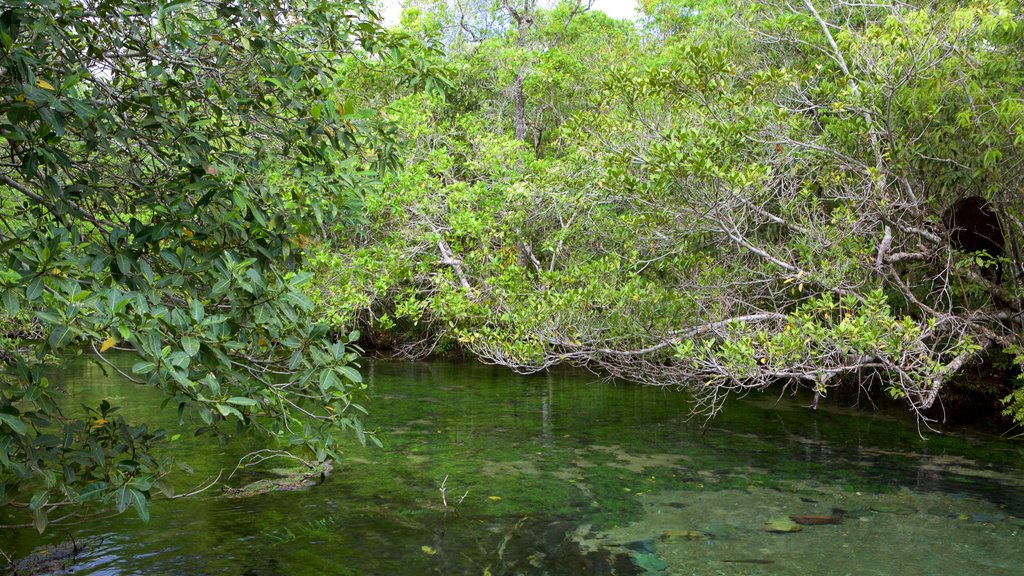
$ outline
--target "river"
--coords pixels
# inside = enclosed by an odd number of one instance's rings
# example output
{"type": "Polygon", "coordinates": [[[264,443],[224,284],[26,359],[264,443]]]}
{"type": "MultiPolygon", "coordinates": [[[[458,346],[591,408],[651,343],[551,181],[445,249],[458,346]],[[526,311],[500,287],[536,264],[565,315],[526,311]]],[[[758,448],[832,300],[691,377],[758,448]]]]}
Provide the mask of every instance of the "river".
{"type": "MultiPolygon", "coordinates": [[[[921,437],[911,414],[825,405],[817,411],[807,410],[805,398],[755,396],[730,402],[710,424],[691,417],[686,396],[672,391],[599,381],[585,372],[565,370],[523,378],[498,368],[469,363],[364,361],[362,370],[369,385],[367,428],[378,429],[385,448],[352,446],[323,483],[306,490],[227,500],[214,488],[192,498],[153,501],[151,521],[143,523],[131,512],[73,527],[74,538],[89,544],[72,565],[74,575],[407,575],[620,574],[685,575],[795,574],[1020,575],[1024,555],[1024,446],[964,429],[947,429],[921,437]]],[[[159,411],[160,395],[120,380],[83,359],[50,379],[69,388],[69,407],[109,398],[127,414],[176,428],[176,410],[159,411]]],[[[164,450],[187,465],[175,480],[180,491],[232,470],[242,454],[261,447],[248,438],[224,445],[184,434],[164,450]]],[[[41,536],[30,530],[0,532],[0,549],[22,557],[39,545],[68,541],[69,531],[55,527],[41,536]]],[[[260,477],[259,472],[243,471],[231,479],[235,486],[260,477]]]]}

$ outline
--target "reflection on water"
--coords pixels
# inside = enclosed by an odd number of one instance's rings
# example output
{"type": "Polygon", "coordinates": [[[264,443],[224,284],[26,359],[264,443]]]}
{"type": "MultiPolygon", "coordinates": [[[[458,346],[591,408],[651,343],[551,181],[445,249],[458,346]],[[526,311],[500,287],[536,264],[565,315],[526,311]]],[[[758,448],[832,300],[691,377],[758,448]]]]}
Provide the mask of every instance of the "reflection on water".
{"type": "MultiPolygon", "coordinates": [[[[76,574],[199,574],[224,575],[407,574],[1017,574],[1024,561],[1020,535],[1024,529],[1024,461],[1020,447],[962,433],[934,435],[922,441],[910,416],[828,409],[810,413],[797,403],[775,405],[775,399],[736,402],[706,428],[689,418],[685,397],[665,390],[592,382],[588,375],[564,370],[528,378],[476,364],[371,362],[364,367],[372,398],[367,425],[380,428],[385,449],[353,447],[326,482],[307,491],[271,494],[249,499],[225,499],[210,491],[192,499],[154,501],[151,523],[143,524],[129,514],[77,527],[75,537],[94,543],[73,567],[76,574]],[[769,532],[781,522],[799,532],[769,532]]],[[[156,412],[161,398],[82,361],[63,373],[73,407],[116,397],[126,413],[175,427],[175,411],[156,412]]],[[[222,446],[184,437],[165,449],[193,466],[176,479],[182,491],[233,467],[240,456],[257,447],[250,438],[222,446]]],[[[0,534],[0,549],[24,556],[39,544],[63,541],[67,534],[53,529],[41,538],[29,530],[0,534]]]]}

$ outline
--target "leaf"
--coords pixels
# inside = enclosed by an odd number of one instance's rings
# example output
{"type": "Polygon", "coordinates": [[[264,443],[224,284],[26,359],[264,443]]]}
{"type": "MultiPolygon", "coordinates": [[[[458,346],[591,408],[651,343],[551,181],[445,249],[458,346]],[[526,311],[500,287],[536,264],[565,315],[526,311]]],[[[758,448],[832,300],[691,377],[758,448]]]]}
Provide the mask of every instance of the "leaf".
{"type": "Polygon", "coordinates": [[[168,483],[163,480],[158,480],[154,482],[154,486],[167,498],[173,498],[175,494],[173,487],[168,483]]]}
{"type": "Polygon", "coordinates": [[[132,265],[132,261],[124,252],[116,254],[115,260],[118,270],[123,274],[127,275],[131,271],[132,265]]]}
{"type": "Polygon", "coordinates": [[[205,316],[205,310],[202,304],[199,300],[192,300],[190,307],[190,312],[192,317],[195,322],[202,322],[205,316]]]}
{"type": "Polygon", "coordinates": [[[243,397],[232,397],[227,400],[228,403],[241,406],[255,406],[260,403],[256,400],[251,398],[243,397]]]}
{"type": "Polygon", "coordinates": [[[148,500],[145,495],[145,494],[133,488],[129,488],[128,491],[131,499],[132,505],[139,517],[143,522],[148,523],[149,519],[148,500]]]}
{"type": "Polygon", "coordinates": [[[36,510],[45,507],[48,501],[49,497],[49,492],[45,490],[35,493],[30,501],[29,506],[30,510],[36,510]]]}
{"type": "Polygon", "coordinates": [[[193,336],[186,336],[182,338],[182,343],[183,349],[189,357],[193,357],[197,354],[200,348],[200,340],[193,336]]]}
{"type": "Polygon", "coordinates": [[[45,323],[52,324],[59,324],[63,322],[63,320],[56,312],[51,309],[45,310],[40,310],[36,312],[36,317],[40,320],[45,323]]]}
{"type": "Polygon", "coordinates": [[[116,492],[116,509],[118,513],[124,512],[131,503],[132,498],[129,487],[126,485],[121,485],[116,492]]]}
{"type": "Polygon", "coordinates": [[[221,295],[227,291],[230,286],[230,278],[222,278],[214,284],[212,289],[212,293],[215,297],[221,295]]]}
{"type": "Polygon", "coordinates": [[[105,352],[116,345],[117,343],[116,339],[112,336],[104,340],[100,347],[100,352],[105,352]]]}
{"type": "Polygon", "coordinates": [[[133,373],[141,375],[147,374],[153,371],[156,367],[155,363],[147,361],[138,362],[133,365],[132,370],[133,373]]]}
{"type": "Polygon", "coordinates": [[[79,500],[83,502],[100,498],[107,488],[107,483],[101,481],[92,483],[84,487],[78,494],[79,500]]]}
{"type": "Polygon", "coordinates": [[[338,385],[338,381],[332,369],[325,369],[320,374],[319,381],[321,390],[325,391],[338,385]]]}
{"type": "Polygon", "coordinates": [[[429,555],[436,555],[437,551],[433,548],[429,546],[425,545],[421,547],[421,551],[426,554],[429,555]]]}
{"type": "Polygon", "coordinates": [[[42,79],[36,79],[36,86],[46,90],[52,91],[56,90],[55,89],[52,84],[42,79]]]}
{"type": "Polygon", "coordinates": [[[37,300],[41,295],[43,291],[44,285],[42,277],[35,277],[28,285],[26,289],[26,298],[31,301],[37,300]]]}
{"type": "Polygon", "coordinates": [[[7,424],[16,434],[23,435],[27,433],[27,429],[24,422],[19,418],[13,415],[1,412],[0,413],[0,420],[7,424]]]}
{"type": "Polygon", "coordinates": [[[778,517],[768,520],[764,525],[764,530],[773,533],[785,533],[798,532],[802,530],[801,526],[787,517],[778,517]]]}
{"type": "Polygon", "coordinates": [[[72,341],[74,334],[71,328],[67,326],[59,326],[52,331],[48,340],[51,347],[55,350],[60,348],[72,341]]]}
{"type": "Polygon", "coordinates": [[[16,315],[20,308],[20,303],[17,294],[12,290],[6,290],[2,296],[4,308],[9,315],[16,315]]]}
{"type": "Polygon", "coordinates": [[[360,373],[356,370],[349,366],[342,366],[335,369],[342,374],[350,380],[355,383],[362,383],[362,377],[360,373]]]}
{"type": "Polygon", "coordinates": [[[201,405],[197,408],[200,418],[205,424],[210,425],[213,423],[213,416],[211,411],[208,406],[201,405]]]}
{"type": "Polygon", "coordinates": [[[226,418],[231,415],[236,416],[239,420],[244,421],[245,419],[243,414],[235,408],[226,404],[222,404],[218,403],[215,406],[220,414],[226,418]]]}
{"type": "Polygon", "coordinates": [[[48,522],[46,508],[40,508],[32,511],[33,517],[33,525],[41,535],[45,530],[48,522]]]}

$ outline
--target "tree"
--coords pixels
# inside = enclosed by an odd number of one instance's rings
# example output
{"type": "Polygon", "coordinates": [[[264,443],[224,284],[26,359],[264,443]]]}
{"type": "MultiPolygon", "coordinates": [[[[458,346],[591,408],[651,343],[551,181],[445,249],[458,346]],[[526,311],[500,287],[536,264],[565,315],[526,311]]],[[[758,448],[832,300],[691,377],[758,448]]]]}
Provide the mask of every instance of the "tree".
{"type": "MultiPolygon", "coordinates": [[[[549,209],[536,187],[548,185],[570,188],[588,183],[574,172],[594,172],[571,138],[559,138],[578,112],[596,107],[603,77],[599,72],[622,60],[638,47],[634,27],[596,12],[578,12],[569,19],[571,3],[563,3],[559,12],[538,11],[542,26],[532,32],[540,39],[558,36],[558,43],[538,55],[524,85],[529,103],[530,126],[545,137],[544,154],[515,137],[513,105],[507,95],[514,68],[507,65],[518,41],[515,34],[484,37],[476,44],[451,47],[446,67],[452,71],[452,88],[443,98],[414,93],[392,102],[385,110],[407,140],[402,169],[389,176],[384,191],[367,197],[368,222],[350,234],[336,234],[334,245],[317,255],[318,275],[333,280],[314,297],[339,325],[361,324],[386,343],[397,333],[405,333],[399,344],[403,351],[416,357],[455,344],[467,329],[506,311],[503,303],[490,297],[508,290],[533,292],[533,251],[549,240],[548,233],[562,228],[561,215],[576,208],[567,193],[557,210],[549,209]]],[[[430,12],[404,21],[420,32],[436,21],[430,12]]],[[[456,37],[441,26],[440,38],[456,37]]]]}
{"type": "Polygon", "coordinates": [[[131,506],[145,519],[154,489],[166,490],[167,463],[153,452],[163,433],[125,420],[106,402],[83,415],[61,407],[61,393],[48,385],[44,370],[87,347],[103,362],[109,350],[127,350],[138,358],[127,378],[163,391],[183,420],[196,422],[197,432],[225,437],[240,429],[257,430],[311,461],[337,457],[338,429],[353,429],[360,440],[373,439],[356,418],[361,378],[354,366],[356,333],[332,338],[303,292],[313,280],[303,269],[307,240],[320,227],[353,220],[363,192],[377,183],[378,170],[392,162],[393,143],[385,122],[336,90],[338,71],[347,59],[381,62],[378,52],[391,47],[367,1],[315,2],[194,2],[77,0],[11,1],[0,16],[0,238],[4,251],[0,269],[0,292],[5,313],[39,325],[44,339],[33,350],[8,350],[0,383],[0,503],[27,508],[40,531],[66,506],[58,521],[70,520],[86,505],[112,504],[119,511],[131,506]]]}
{"type": "MultiPolygon", "coordinates": [[[[544,121],[544,113],[550,103],[556,106],[560,98],[547,98],[545,103],[528,102],[531,96],[544,94],[544,82],[552,79],[551,69],[567,62],[562,52],[565,37],[575,19],[589,12],[592,1],[566,0],[548,3],[547,7],[535,0],[502,0],[498,2],[483,2],[476,0],[428,1],[414,3],[405,12],[404,25],[421,29],[437,38],[457,57],[477,56],[490,66],[499,66],[491,87],[492,95],[473,90],[472,106],[492,104],[502,110],[511,103],[512,111],[510,119],[517,139],[526,141],[529,136],[538,157],[545,131],[558,125],[544,121]]],[[[557,96],[572,96],[559,92],[557,96]]]]}
{"type": "MultiPolygon", "coordinates": [[[[712,414],[727,396],[780,385],[813,390],[820,396],[843,383],[884,390],[925,419],[950,379],[991,350],[1021,351],[1019,247],[1024,235],[1020,194],[1021,89],[1019,8],[1015,4],[986,2],[873,5],[805,2],[801,5],[647,2],[662,20],[642,55],[622,65],[593,65],[572,74],[565,84],[595,80],[601,91],[565,116],[550,157],[524,157],[514,128],[496,134],[485,110],[465,109],[431,132],[431,120],[449,118],[438,103],[402,106],[399,122],[417,140],[420,162],[396,177],[396,189],[407,192],[373,214],[370,248],[402,255],[382,291],[372,290],[371,316],[427,332],[425,351],[448,338],[482,359],[528,372],[568,361],[633,381],[690,389],[712,414]],[[1008,245],[1002,258],[956,249],[941,214],[963,196],[982,196],[999,215],[1008,245]],[[1015,272],[1002,275],[983,273],[991,265],[1015,272]]],[[[1022,417],[1020,391],[1008,398],[1022,417]]]]}
{"type": "Polygon", "coordinates": [[[812,388],[821,394],[851,378],[867,388],[875,382],[920,414],[935,403],[944,384],[967,363],[991,347],[1020,349],[1017,283],[996,284],[976,268],[992,261],[953,249],[940,214],[960,196],[981,195],[998,208],[1012,245],[1021,241],[1019,196],[1006,194],[1020,178],[1019,40],[1014,11],[1004,4],[934,5],[919,9],[806,4],[797,13],[776,5],[705,15],[705,24],[668,44],[652,64],[615,72],[607,85],[605,118],[584,128],[605,142],[592,157],[608,166],[601,183],[583,197],[573,244],[580,260],[606,255],[601,274],[615,274],[610,291],[588,290],[584,300],[572,296],[579,283],[541,292],[553,303],[491,326],[479,352],[499,362],[531,368],[567,360],[602,367],[614,375],[656,384],[687,386],[714,412],[728,393],[760,390],[779,382],[812,388]],[[534,344],[525,357],[513,344],[525,333],[534,344]]]}

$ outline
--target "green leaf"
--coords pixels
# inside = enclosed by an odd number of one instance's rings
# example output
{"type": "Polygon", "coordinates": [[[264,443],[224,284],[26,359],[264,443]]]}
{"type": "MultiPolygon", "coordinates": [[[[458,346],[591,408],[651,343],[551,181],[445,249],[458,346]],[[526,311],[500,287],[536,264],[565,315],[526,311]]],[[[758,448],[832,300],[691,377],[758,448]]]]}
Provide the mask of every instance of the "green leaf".
{"type": "Polygon", "coordinates": [[[132,502],[132,496],[128,485],[121,485],[116,491],[116,509],[118,513],[124,512],[132,502]]]}
{"type": "Polygon", "coordinates": [[[198,299],[193,299],[190,305],[190,313],[194,321],[198,323],[204,319],[205,315],[205,310],[202,304],[198,299]]]}
{"type": "Polygon", "coordinates": [[[150,516],[149,517],[148,500],[144,493],[133,488],[129,488],[128,492],[130,496],[132,504],[138,516],[143,522],[148,523],[150,516]]]}
{"type": "Polygon", "coordinates": [[[218,296],[226,293],[230,285],[230,278],[222,278],[213,285],[212,292],[213,296],[218,296]]]}
{"type": "Polygon", "coordinates": [[[56,312],[51,309],[43,310],[36,311],[36,317],[43,322],[49,324],[61,324],[64,320],[56,312]]]}
{"type": "Polygon", "coordinates": [[[29,506],[30,510],[35,510],[39,509],[43,507],[47,504],[49,497],[49,491],[43,490],[34,494],[30,501],[29,506]]]}
{"type": "Polygon", "coordinates": [[[175,494],[173,487],[167,482],[163,480],[156,480],[153,485],[166,497],[169,498],[173,498],[175,494]]]}
{"type": "Polygon", "coordinates": [[[227,400],[227,402],[235,405],[244,406],[255,406],[260,403],[256,400],[251,398],[245,397],[232,397],[227,400]]]}
{"type": "Polygon", "coordinates": [[[66,326],[59,326],[51,332],[48,340],[52,349],[56,350],[68,344],[74,338],[74,333],[70,327],[66,326]]]}
{"type": "Polygon", "coordinates": [[[130,273],[132,266],[132,259],[128,257],[125,253],[121,252],[116,255],[115,259],[118,269],[121,273],[126,275],[130,273]]]}
{"type": "Polygon", "coordinates": [[[44,532],[48,524],[47,512],[45,508],[40,508],[32,511],[33,521],[33,525],[40,534],[44,532]]]}
{"type": "Polygon", "coordinates": [[[133,373],[141,375],[147,374],[155,370],[156,366],[155,362],[147,361],[141,361],[143,362],[138,362],[133,365],[132,370],[133,373]]]}
{"type": "Polygon", "coordinates": [[[232,406],[225,404],[218,403],[215,406],[220,414],[226,418],[232,415],[236,416],[239,420],[244,421],[245,419],[243,414],[238,410],[232,406]]]}
{"type": "Polygon", "coordinates": [[[337,377],[332,369],[324,369],[320,374],[319,380],[320,388],[325,391],[337,386],[338,382],[337,377]]]}
{"type": "Polygon", "coordinates": [[[193,357],[197,354],[200,348],[200,341],[198,338],[191,336],[186,336],[182,338],[182,343],[183,349],[188,356],[193,357]]]}
{"type": "Polygon", "coordinates": [[[19,312],[20,306],[20,300],[17,295],[13,290],[6,290],[3,294],[3,302],[4,308],[9,315],[15,315],[19,312]]]}
{"type": "Polygon", "coordinates": [[[213,416],[211,411],[208,406],[204,405],[200,405],[197,409],[199,413],[201,419],[205,424],[210,425],[213,423],[213,416]]]}
{"type": "Polygon", "coordinates": [[[338,371],[351,381],[355,383],[362,383],[362,377],[360,373],[356,370],[349,366],[342,366],[337,368],[338,371]]]}
{"type": "Polygon", "coordinates": [[[35,277],[28,285],[26,289],[26,298],[30,301],[35,301],[42,295],[44,287],[44,281],[42,277],[35,277]]]}
{"type": "Polygon", "coordinates": [[[16,434],[23,435],[27,434],[27,429],[25,423],[18,417],[8,413],[0,412],[0,420],[7,424],[16,434]]]}
{"type": "Polygon", "coordinates": [[[84,502],[100,498],[106,490],[109,485],[105,482],[100,481],[98,482],[94,482],[87,485],[78,493],[78,500],[84,502]]]}

